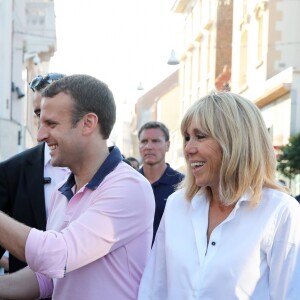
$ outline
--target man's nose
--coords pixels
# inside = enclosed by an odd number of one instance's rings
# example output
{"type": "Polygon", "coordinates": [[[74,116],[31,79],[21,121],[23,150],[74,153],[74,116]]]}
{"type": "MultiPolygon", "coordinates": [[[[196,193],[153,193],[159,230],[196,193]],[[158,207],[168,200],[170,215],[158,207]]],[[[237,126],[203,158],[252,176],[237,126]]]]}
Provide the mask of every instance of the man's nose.
{"type": "Polygon", "coordinates": [[[148,141],[145,146],[145,148],[152,148],[153,144],[151,141],[148,141]]]}
{"type": "Polygon", "coordinates": [[[38,131],[37,138],[38,142],[42,142],[46,141],[47,137],[48,137],[48,133],[45,127],[46,126],[44,126],[40,124],[38,125],[40,125],[38,129],[38,131]]]}

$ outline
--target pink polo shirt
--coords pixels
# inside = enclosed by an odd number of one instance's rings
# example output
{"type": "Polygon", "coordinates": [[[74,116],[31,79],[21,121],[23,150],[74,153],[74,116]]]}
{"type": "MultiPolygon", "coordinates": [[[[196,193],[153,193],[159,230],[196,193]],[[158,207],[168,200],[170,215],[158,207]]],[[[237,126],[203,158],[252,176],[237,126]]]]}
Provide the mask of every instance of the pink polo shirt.
{"type": "Polygon", "coordinates": [[[36,272],[40,287],[40,299],[52,295],[53,300],[79,299],[98,300],[119,300],[136,299],[140,280],[151,246],[153,222],[155,203],[151,185],[141,174],[125,163],[121,162],[121,155],[118,149],[114,148],[107,159],[90,182],[73,195],[71,188],[74,184],[74,178],[72,174],[65,185],[53,194],[47,226],[47,231],[31,230],[26,243],[26,260],[30,268],[36,272]]]}

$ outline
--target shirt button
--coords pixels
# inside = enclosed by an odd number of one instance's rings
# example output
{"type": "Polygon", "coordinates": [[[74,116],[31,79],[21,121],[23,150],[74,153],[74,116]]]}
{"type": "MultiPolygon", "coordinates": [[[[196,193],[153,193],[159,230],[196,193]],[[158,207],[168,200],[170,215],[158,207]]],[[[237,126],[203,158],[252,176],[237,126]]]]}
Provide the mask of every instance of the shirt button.
{"type": "Polygon", "coordinates": [[[216,244],[214,241],[210,244],[213,246],[217,245],[216,244]]]}

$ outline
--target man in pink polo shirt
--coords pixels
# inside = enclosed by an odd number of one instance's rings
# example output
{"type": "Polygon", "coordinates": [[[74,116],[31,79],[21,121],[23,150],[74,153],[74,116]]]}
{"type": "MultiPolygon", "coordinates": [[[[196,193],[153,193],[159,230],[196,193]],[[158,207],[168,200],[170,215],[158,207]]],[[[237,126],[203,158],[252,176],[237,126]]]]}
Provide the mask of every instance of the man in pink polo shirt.
{"type": "Polygon", "coordinates": [[[147,180],[130,166],[122,161],[121,154],[117,147],[107,148],[107,142],[116,118],[116,109],[113,96],[106,84],[88,75],[71,75],[53,83],[44,90],[38,139],[47,143],[50,150],[52,166],[69,167],[72,172],[67,181],[54,192],[51,201],[46,231],[40,231],[21,224],[0,212],[0,244],[20,260],[26,261],[29,267],[12,274],[0,277],[0,298],[19,299],[52,297],[53,300],[66,299],[78,300],[87,299],[119,300],[136,299],[140,280],[151,245],[155,201],[151,186],[147,180]]]}

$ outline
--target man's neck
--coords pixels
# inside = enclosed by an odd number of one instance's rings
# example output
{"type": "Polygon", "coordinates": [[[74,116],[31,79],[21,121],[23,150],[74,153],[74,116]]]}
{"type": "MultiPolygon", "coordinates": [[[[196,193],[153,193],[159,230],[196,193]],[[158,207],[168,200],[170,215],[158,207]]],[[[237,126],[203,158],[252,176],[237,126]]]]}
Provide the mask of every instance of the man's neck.
{"type": "Polygon", "coordinates": [[[165,171],[167,167],[167,165],[165,162],[161,162],[163,163],[152,165],[143,164],[143,169],[144,175],[148,180],[151,184],[155,182],[162,176],[165,171]]]}
{"type": "Polygon", "coordinates": [[[108,156],[109,152],[108,148],[103,145],[102,149],[99,147],[100,150],[96,151],[95,154],[92,150],[89,155],[85,155],[86,159],[87,160],[82,160],[82,162],[79,166],[79,168],[75,171],[72,170],[74,174],[77,187],[77,191],[78,190],[90,181],[98,170],[108,156]]]}

